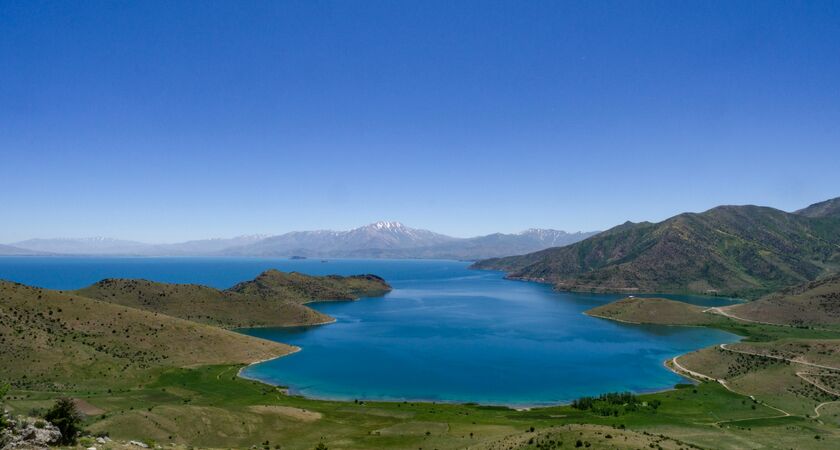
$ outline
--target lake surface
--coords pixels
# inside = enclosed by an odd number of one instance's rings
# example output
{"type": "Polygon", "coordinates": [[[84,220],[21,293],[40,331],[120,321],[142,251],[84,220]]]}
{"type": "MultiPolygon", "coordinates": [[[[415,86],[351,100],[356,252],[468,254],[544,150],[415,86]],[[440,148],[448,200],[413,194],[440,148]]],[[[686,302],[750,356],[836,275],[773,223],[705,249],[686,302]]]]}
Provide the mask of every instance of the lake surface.
{"type": "MultiPolygon", "coordinates": [[[[662,366],[666,359],[698,348],[739,339],[722,331],[701,328],[629,325],[584,316],[583,311],[614,300],[621,296],[554,292],[548,285],[504,280],[501,273],[467,270],[468,263],[449,261],[389,260],[301,260],[238,258],[124,258],[0,257],[0,278],[53,289],[75,289],[108,277],[144,278],[162,282],[194,283],[223,288],[254,277],[268,267],[317,275],[371,273],[383,276],[395,288],[389,295],[352,302],[322,302],[309,305],[338,319],[336,323],[313,327],[252,329],[240,331],[251,335],[296,345],[303,350],[290,356],[247,367],[243,375],[290,388],[292,392],[318,398],[449,401],[515,405],[553,404],[610,391],[644,392],[668,388],[685,380],[662,366]]],[[[685,296],[668,297],[713,307],[733,303],[729,299],[685,296]]]]}

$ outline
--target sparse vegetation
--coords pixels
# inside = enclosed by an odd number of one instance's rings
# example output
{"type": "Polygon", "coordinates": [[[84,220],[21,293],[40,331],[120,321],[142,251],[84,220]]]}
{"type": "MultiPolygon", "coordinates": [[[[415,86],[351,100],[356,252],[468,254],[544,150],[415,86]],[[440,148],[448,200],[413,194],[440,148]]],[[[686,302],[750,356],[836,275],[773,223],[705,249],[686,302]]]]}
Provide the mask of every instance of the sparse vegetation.
{"type": "Polygon", "coordinates": [[[753,299],[774,291],[817,279],[840,269],[837,257],[837,247],[840,243],[840,217],[811,217],[759,206],[720,206],[702,213],[684,213],[658,223],[626,223],[575,244],[524,255],[478,261],[473,267],[483,269],[504,270],[513,278],[548,282],[563,290],[629,292],[666,292],[711,294],[753,299]]]}

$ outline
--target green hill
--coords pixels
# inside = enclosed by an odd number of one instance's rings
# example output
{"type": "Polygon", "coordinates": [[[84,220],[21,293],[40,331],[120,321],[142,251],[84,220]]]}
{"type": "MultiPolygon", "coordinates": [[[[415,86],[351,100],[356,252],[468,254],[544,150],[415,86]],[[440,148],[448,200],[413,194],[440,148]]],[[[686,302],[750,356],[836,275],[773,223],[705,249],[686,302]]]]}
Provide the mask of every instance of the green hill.
{"type": "Polygon", "coordinates": [[[300,303],[307,303],[312,301],[349,300],[355,300],[361,297],[381,296],[390,291],[391,287],[381,278],[375,275],[368,274],[364,275],[344,276],[331,275],[322,277],[307,275],[295,272],[287,273],[272,269],[264,272],[253,280],[240,283],[232,287],[227,291],[243,294],[248,294],[266,298],[279,298],[300,303]]]}
{"type": "Polygon", "coordinates": [[[201,285],[158,283],[145,280],[123,279],[106,279],[75,292],[76,294],[134,308],[142,309],[207,324],[228,328],[313,325],[333,321],[331,317],[307,307],[303,303],[323,299],[334,299],[349,300],[364,296],[382,295],[391,289],[381,278],[372,275],[347,277],[335,276],[320,277],[269,270],[259,275],[255,280],[241,283],[229,290],[223,291],[201,285]]]}
{"type": "Polygon", "coordinates": [[[796,214],[817,218],[820,217],[827,217],[840,218],[840,197],[813,204],[796,212],[796,214]]]}
{"type": "Polygon", "coordinates": [[[723,308],[721,310],[736,317],[752,321],[799,326],[835,326],[840,325],[840,274],[785,290],[767,296],[755,301],[723,308]]]}
{"type": "Polygon", "coordinates": [[[558,289],[573,290],[631,292],[679,292],[712,293],[750,298],[819,278],[840,268],[840,218],[807,216],[759,206],[721,206],[702,213],[683,213],[659,223],[627,223],[575,244],[524,255],[485,260],[474,264],[474,268],[507,271],[510,278],[540,281],[554,284],[558,289]]]}
{"type": "Polygon", "coordinates": [[[585,312],[587,315],[624,322],[639,324],[686,325],[708,325],[725,319],[720,316],[704,313],[705,308],[687,303],[661,298],[646,298],[630,297],[591,309],[585,312]]]}
{"type": "Polygon", "coordinates": [[[214,327],[152,312],[139,310],[63,292],[31,287],[0,280],[0,379],[9,381],[16,389],[35,389],[64,391],[102,386],[104,381],[110,387],[124,386],[149,377],[151,372],[169,367],[188,367],[212,364],[242,364],[284,355],[294,351],[293,347],[251,337],[214,327]]]}

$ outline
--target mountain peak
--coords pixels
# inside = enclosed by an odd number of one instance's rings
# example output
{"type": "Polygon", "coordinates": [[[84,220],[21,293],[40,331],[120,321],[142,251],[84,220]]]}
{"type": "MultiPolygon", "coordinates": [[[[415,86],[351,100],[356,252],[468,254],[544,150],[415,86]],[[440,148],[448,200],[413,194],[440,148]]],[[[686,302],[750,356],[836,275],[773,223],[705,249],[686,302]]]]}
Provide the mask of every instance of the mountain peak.
{"type": "Polygon", "coordinates": [[[566,234],[566,232],[552,229],[538,228],[529,228],[529,229],[522,231],[517,234],[522,235],[533,235],[554,234],[566,234]]]}
{"type": "Polygon", "coordinates": [[[378,221],[368,225],[363,228],[370,228],[380,230],[402,230],[406,228],[401,222],[395,221],[378,221]]]}

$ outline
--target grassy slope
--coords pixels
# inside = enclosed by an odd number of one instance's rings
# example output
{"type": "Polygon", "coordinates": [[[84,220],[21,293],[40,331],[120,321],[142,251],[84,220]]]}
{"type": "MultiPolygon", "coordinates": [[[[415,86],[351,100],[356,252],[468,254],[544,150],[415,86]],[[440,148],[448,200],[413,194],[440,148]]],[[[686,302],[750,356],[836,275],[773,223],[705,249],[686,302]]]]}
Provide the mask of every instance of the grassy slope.
{"type": "Polygon", "coordinates": [[[840,217],[840,197],[813,204],[796,212],[798,214],[810,217],[834,217],[836,218],[840,217]]]}
{"type": "Polygon", "coordinates": [[[333,299],[348,300],[364,296],[382,295],[391,289],[381,278],[370,276],[341,277],[337,276],[320,277],[269,270],[259,275],[255,280],[241,283],[225,291],[197,285],[159,283],[143,280],[119,279],[107,279],[75,292],[80,295],[135,308],[152,311],[202,323],[228,328],[311,325],[329,322],[333,319],[302,304],[321,299],[333,299]]]}
{"type": "Polygon", "coordinates": [[[246,363],[287,354],[294,349],[289,346],[250,337],[206,325],[65,293],[0,281],[0,379],[10,381],[14,387],[21,389],[64,390],[84,387],[92,389],[130,384],[151,377],[158,369],[225,363],[246,363]]]}
{"type": "MultiPolygon", "coordinates": [[[[734,449],[747,448],[832,448],[840,438],[837,427],[798,417],[775,420],[777,412],[712,383],[641,396],[644,401],[660,400],[659,408],[643,407],[637,411],[606,417],[564,406],[517,411],[505,408],[470,405],[390,402],[366,402],[362,404],[313,400],[282,394],[280,390],[258,383],[235,377],[237,366],[209,366],[195,369],[172,369],[141,387],[109,394],[80,392],[77,396],[106,411],[104,415],[88,419],[91,431],[108,431],[117,439],[138,439],[166,444],[172,442],[205,447],[248,447],[269,441],[270,447],[280,443],[284,449],[312,449],[321,441],[332,449],[377,449],[536,448],[535,444],[549,439],[562,440],[565,448],[573,448],[576,440],[617,445],[621,448],[641,448],[657,442],[665,448],[687,448],[689,443],[706,448],[734,449]]],[[[50,393],[25,392],[9,403],[18,410],[47,406],[52,397],[50,393]]]]}
{"type": "Polygon", "coordinates": [[[722,206],[699,214],[691,213],[681,214],[659,223],[625,224],[570,246],[550,249],[526,255],[480,261],[473,267],[508,271],[511,277],[551,282],[561,289],[602,291],[699,292],[716,291],[721,294],[751,298],[786,287],[815,279],[840,268],[840,218],[813,218],[769,208],[750,206],[722,206]]]}
{"type": "Polygon", "coordinates": [[[620,300],[588,310],[587,315],[625,322],[641,324],[690,325],[707,325],[727,320],[723,317],[703,313],[704,308],[682,302],[659,298],[635,298],[631,297],[620,300]]]}
{"type": "Polygon", "coordinates": [[[79,295],[90,297],[117,304],[147,310],[202,323],[228,328],[304,325],[329,322],[332,318],[296,302],[280,298],[266,298],[250,295],[222,291],[200,285],[167,284],[140,280],[118,279],[107,279],[75,292],[79,295]]]}
{"type": "Polygon", "coordinates": [[[790,325],[795,326],[840,326],[840,276],[833,276],[828,278],[785,290],[779,293],[770,295],[756,301],[723,308],[726,312],[737,317],[755,321],[790,325]]]}
{"type": "MultiPolygon", "coordinates": [[[[644,323],[705,325],[726,330],[745,336],[745,340],[739,343],[707,348],[678,357],[679,366],[711,378],[719,380],[734,392],[753,396],[759,401],[778,409],[778,415],[788,414],[805,418],[816,415],[816,407],[840,403],[840,333],[822,328],[803,328],[738,321],[692,305],[658,299],[625,299],[595,309],[587,313],[617,320],[635,319],[644,323]]],[[[840,292],[840,284],[813,283],[792,291],[802,293],[816,289],[825,294],[828,286],[833,286],[833,292],[840,292]]],[[[780,307],[787,303],[796,303],[797,299],[784,295],[779,301],[780,307]]]]}
{"type": "Polygon", "coordinates": [[[300,303],[307,303],[312,301],[347,300],[353,300],[363,297],[381,296],[390,291],[391,287],[381,278],[375,275],[360,275],[344,277],[333,275],[322,277],[312,276],[294,272],[286,273],[275,270],[267,270],[253,280],[240,283],[229,289],[230,292],[246,294],[267,298],[281,298],[300,303]]]}

